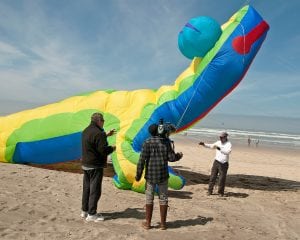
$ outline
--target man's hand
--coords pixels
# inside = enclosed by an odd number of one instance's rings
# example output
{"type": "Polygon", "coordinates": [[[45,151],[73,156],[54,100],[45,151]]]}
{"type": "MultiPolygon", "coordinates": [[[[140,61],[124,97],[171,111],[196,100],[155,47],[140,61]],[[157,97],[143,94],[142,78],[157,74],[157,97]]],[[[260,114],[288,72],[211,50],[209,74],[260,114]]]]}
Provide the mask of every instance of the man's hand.
{"type": "Polygon", "coordinates": [[[175,155],[176,161],[180,160],[183,156],[183,153],[181,152],[177,152],[175,155]]]}
{"type": "Polygon", "coordinates": [[[115,131],[117,130],[113,129],[111,130],[105,135],[110,136],[111,136],[115,134],[117,132],[115,131]]]}
{"type": "Polygon", "coordinates": [[[200,145],[204,146],[204,142],[199,142],[199,146],[200,145]]]}
{"type": "Polygon", "coordinates": [[[213,148],[219,150],[220,150],[220,147],[216,145],[214,145],[213,148]]]}
{"type": "Polygon", "coordinates": [[[135,176],[135,179],[137,182],[140,181],[141,177],[135,176]]]}

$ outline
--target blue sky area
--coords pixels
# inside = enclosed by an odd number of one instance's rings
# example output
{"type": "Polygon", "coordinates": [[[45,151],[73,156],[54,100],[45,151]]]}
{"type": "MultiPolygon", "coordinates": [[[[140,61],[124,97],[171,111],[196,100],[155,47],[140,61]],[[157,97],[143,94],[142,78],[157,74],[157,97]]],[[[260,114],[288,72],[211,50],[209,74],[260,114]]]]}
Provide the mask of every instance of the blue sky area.
{"type": "Polygon", "coordinates": [[[225,1],[209,0],[102,0],[47,0],[0,0],[0,116],[58,101],[80,93],[105,89],[128,90],[147,88],[158,88],[162,85],[172,85],[178,76],[191,62],[180,53],[177,44],[178,33],[189,19],[198,16],[209,16],[215,19],[221,24],[225,23],[236,11],[246,4],[251,4],[271,26],[266,39],[244,79],[235,90],[222,101],[211,113],[296,117],[300,118],[300,53],[299,0],[263,0],[249,1],[229,0],[225,1]]]}

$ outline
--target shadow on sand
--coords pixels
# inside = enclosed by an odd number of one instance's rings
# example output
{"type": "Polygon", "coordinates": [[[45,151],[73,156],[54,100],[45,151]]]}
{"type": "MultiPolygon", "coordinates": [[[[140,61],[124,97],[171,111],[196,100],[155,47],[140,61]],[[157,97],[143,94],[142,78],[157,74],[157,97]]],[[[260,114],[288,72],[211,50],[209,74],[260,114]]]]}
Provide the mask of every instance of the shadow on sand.
{"type": "Polygon", "coordinates": [[[129,218],[142,219],[140,220],[145,219],[145,210],[142,208],[128,208],[123,211],[117,212],[106,213],[102,213],[103,216],[106,217],[107,220],[110,220],[124,218],[129,218]]]}
{"type": "Polygon", "coordinates": [[[172,198],[185,199],[192,199],[193,192],[179,190],[175,191],[171,190],[168,190],[168,196],[172,198]]]}
{"type": "MultiPolygon", "coordinates": [[[[102,214],[106,219],[107,221],[117,219],[127,218],[131,218],[143,220],[145,219],[145,209],[141,208],[128,208],[124,210],[125,211],[106,213],[102,213],[102,214]]],[[[168,228],[172,229],[173,228],[178,228],[190,226],[203,225],[211,221],[213,221],[213,217],[209,217],[197,216],[196,218],[190,219],[172,221],[168,221],[167,224],[168,228]]],[[[156,225],[152,223],[153,228],[159,228],[159,223],[156,225]]]]}
{"type": "Polygon", "coordinates": [[[208,217],[198,216],[197,218],[191,219],[181,220],[177,220],[172,222],[168,222],[167,224],[168,228],[172,229],[173,228],[178,228],[190,226],[203,225],[211,221],[213,221],[213,219],[212,217],[208,217]]]}
{"type": "MultiPolygon", "coordinates": [[[[278,178],[264,176],[260,176],[240,174],[227,174],[226,186],[234,188],[238,188],[258,190],[273,191],[289,191],[287,190],[293,191],[300,190],[300,182],[278,178]]],[[[179,174],[183,176],[186,180],[186,185],[208,184],[209,180],[209,175],[207,175],[187,170],[180,167],[174,167],[174,170],[179,174]]],[[[232,192],[228,195],[233,194],[232,192]]]]}
{"type": "MultiPolygon", "coordinates": [[[[62,171],[66,172],[82,174],[83,173],[80,160],[76,160],[72,161],[66,162],[51,164],[28,164],[29,166],[46,169],[58,171],[62,171]]],[[[104,176],[111,177],[113,177],[115,174],[112,163],[108,163],[106,168],[104,170],[104,176]]]]}
{"type": "MultiPolygon", "coordinates": [[[[238,188],[258,190],[271,191],[291,191],[300,190],[300,182],[278,178],[269,177],[263,176],[247,175],[243,174],[228,174],[226,182],[226,186],[234,188],[238,188]]],[[[201,173],[191,171],[185,168],[178,166],[174,166],[174,171],[183,176],[186,180],[186,185],[208,184],[209,180],[209,176],[201,173]]],[[[79,160],[67,162],[45,165],[29,164],[30,166],[48,169],[53,170],[69,172],[76,173],[82,173],[81,165],[79,160]]],[[[170,191],[170,197],[173,197],[185,199],[190,199],[193,192],[177,191],[170,191]]],[[[115,174],[112,163],[108,163],[107,167],[104,171],[104,176],[113,177],[115,174]]],[[[233,197],[238,197],[238,193],[231,193],[233,197]]]]}

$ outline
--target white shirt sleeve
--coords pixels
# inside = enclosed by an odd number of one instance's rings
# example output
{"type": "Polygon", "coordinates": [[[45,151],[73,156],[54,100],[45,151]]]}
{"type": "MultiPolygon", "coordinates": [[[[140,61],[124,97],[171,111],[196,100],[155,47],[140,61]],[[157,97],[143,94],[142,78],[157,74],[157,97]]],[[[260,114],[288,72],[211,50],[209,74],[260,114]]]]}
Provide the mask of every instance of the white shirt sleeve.
{"type": "Polygon", "coordinates": [[[204,147],[213,149],[217,146],[219,145],[217,145],[218,141],[212,144],[204,143],[204,147]]]}

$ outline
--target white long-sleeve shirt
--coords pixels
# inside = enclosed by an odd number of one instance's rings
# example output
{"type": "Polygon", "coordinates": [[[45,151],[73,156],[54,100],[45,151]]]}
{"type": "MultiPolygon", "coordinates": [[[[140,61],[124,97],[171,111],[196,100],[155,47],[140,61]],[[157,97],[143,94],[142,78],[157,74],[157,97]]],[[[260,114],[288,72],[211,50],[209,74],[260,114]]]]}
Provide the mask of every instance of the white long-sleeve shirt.
{"type": "Polygon", "coordinates": [[[213,149],[219,146],[220,150],[216,149],[216,151],[215,160],[219,161],[221,163],[225,163],[229,161],[229,155],[231,152],[232,148],[232,144],[228,141],[227,141],[224,143],[223,143],[219,140],[212,144],[210,144],[204,143],[204,147],[213,149]]]}

